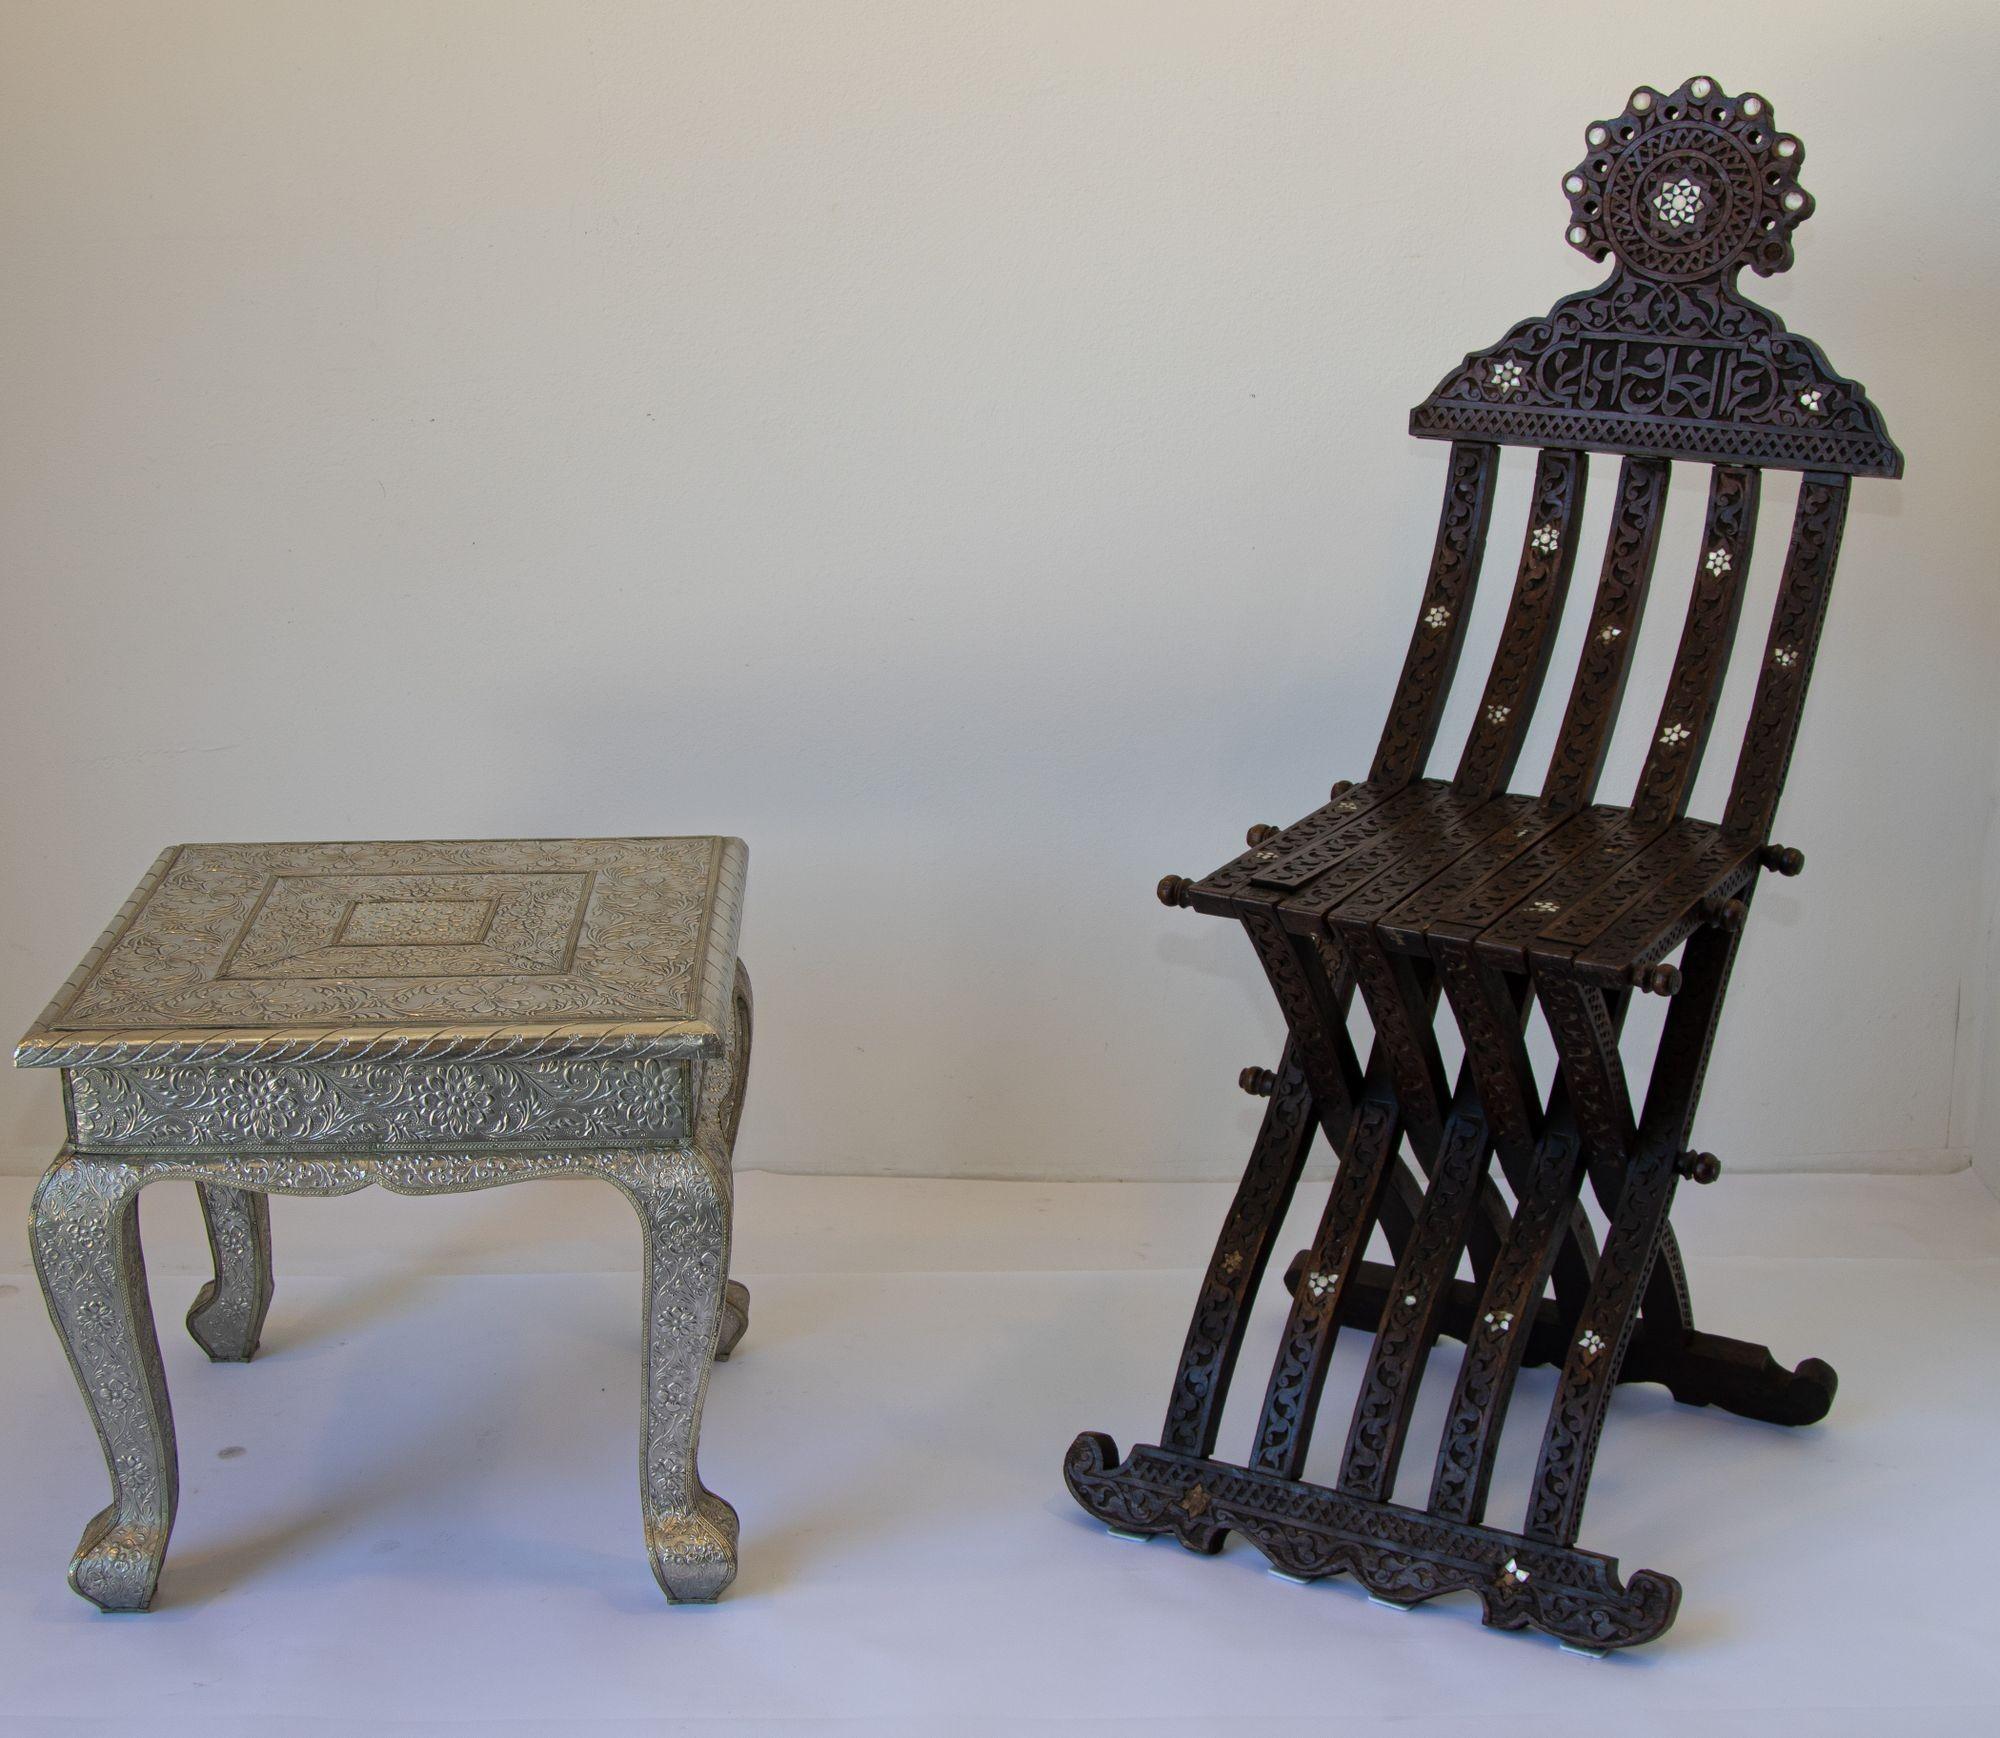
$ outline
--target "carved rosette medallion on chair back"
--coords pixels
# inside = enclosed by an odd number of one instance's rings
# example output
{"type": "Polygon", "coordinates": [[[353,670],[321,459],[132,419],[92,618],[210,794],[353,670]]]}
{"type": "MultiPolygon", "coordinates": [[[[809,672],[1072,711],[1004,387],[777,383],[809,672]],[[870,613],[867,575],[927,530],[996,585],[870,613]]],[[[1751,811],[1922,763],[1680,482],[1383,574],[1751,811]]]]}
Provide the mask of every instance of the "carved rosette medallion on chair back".
{"type": "Polygon", "coordinates": [[[1797,182],[1804,151],[1760,99],[1696,77],[1672,92],[1639,89],[1621,114],[1587,129],[1587,155],[1566,178],[1569,241],[1612,275],[1466,358],[1411,415],[1413,434],[1449,442],[1444,509],[1409,648],[1370,773],[1291,827],[1252,827],[1248,850],[1209,876],[1161,883],[1164,902],[1240,920],[1281,1005],[1290,1037],[1277,1067],[1246,1069],[1242,1084],[1270,1104],[1204,1280],[1159,1441],[1121,1458],[1107,1436],[1082,1434],[1064,1468],[1078,1502],[1117,1531],[1213,1552],[1239,1531],[1288,1577],[1351,1573],[1381,1602],[1405,1606],[1457,1589],[1477,1595],[1489,1625],[1537,1629],[1586,1651],[1651,1641],[1674,1620],[1678,1584],[1575,1545],[1606,1406],[1620,1381],[1660,1381],[1679,1399],[1785,1424],[1815,1423],[1832,1403],[1834,1371],[1813,1358],[1788,1371],[1760,1346],[1697,1331],[1669,1216],[1679,1181],[1713,1182],[1720,1164],[1688,1143],[1740,934],[1761,872],[1798,873],[1803,857],[1770,839],[1829,597],[1852,477],[1898,477],[1902,461],[1864,390],[1737,288],[1740,271],[1784,271],[1813,200],[1797,182]],[[1255,1295],[1317,1130],[1339,1163],[1314,1239],[1284,1274],[1291,1302],[1247,1455],[1217,1458],[1218,1427],[1255,1295]],[[1529,516],[1494,654],[1456,767],[1429,769],[1481,573],[1504,445],[1536,451],[1529,516]],[[1597,789],[1642,631],[1675,637],[1666,692],[1629,803],[1600,803],[1597,789]],[[1557,1384],[1524,1508],[1488,1517],[1499,1436],[1523,1365],[1552,1366],[1557,1384]],[[1769,630],[1737,643],[1765,469],[1801,472],[1769,630]],[[1706,485],[1706,512],[1682,621],[1647,623],[1646,610],[1669,488],[1706,485]],[[1333,1483],[1301,1477],[1338,1334],[1372,1334],[1333,1483]],[[1690,818],[1689,799],[1712,737],[1722,685],[1732,666],[1749,678],[1751,709],[1719,820],[1690,818]],[[1441,1336],[1463,1344],[1425,1495],[1399,1477],[1428,1357],[1441,1336]],[[1635,990],[1671,998],[1643,1093],[1635,1096],[1619,1036],[1635,990]],[[1591,453],[1618,456],[1606,546],[1579,549],[1591,453]],[[1523,743],[1539,711],[1556,729],[1540,790],[1511,789],[1523,743]],[[1583,619],[1567,693],[1545,684],[1566,613],[1583,619]],[[1530,1067],[1529,1023],[1542,1019],[1559,1061],[1546,1092],[1530,1067]],[[1455,1076],[1436,1038],[1441,1006],[1464,1042],[1455,1076]],[[1374,1033],[1365,1061],[1348,1036],[1357,992],[1374,1033]],[[1599,574],[1587,597],[1571,581],[1588,558],[1599,574]],[[1366,1258],[1379,1228],[1393,1259],[1366,1258]]]}
{"type": "Polygon", "coordinates": [[[402,1194],[459,1191],[542,1177],[595,1178],[615,1185],[637,1209],[643,1240],[641,1513],[658,1583],[673,1600],[713,1600],[735,1575],[737,1517],[697,1474],[698,1428],[711,1362],[727,1355],[747,1325],[748,1293],[729,1277],[731,1158],[751,1047],[750,985],[736,955],[746,856],[739,839],[697,838],[186,846],[167,850],[16,1052],[16,1062],[61,1070],[70,1138],[36,1191],[31,1235],[42,1288],[104,1448],[114,1499],[87,1527],[70,1570],[75,1591],[107,1610],[144,1610],[154,1598],[178,1501],[175,1439],[139,1240],[138,1193],[162,1178],[196,1182],[216,1265],[187,1322],[211,1359],[248,1360],[258,1347],[274,1284],[267,1194],[337,1195],[376,1184],[402,1194]]]}

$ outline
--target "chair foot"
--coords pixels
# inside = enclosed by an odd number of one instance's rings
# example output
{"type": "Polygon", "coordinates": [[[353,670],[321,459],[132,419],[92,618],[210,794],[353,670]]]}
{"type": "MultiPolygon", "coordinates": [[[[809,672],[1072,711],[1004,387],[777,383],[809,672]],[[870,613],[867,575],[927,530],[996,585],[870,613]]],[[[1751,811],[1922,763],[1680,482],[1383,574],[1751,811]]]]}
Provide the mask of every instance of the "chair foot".
{"type": "Polygon", "coordinates": [[[1445,1593],[1474,1593],[1488,1627],[1535,1630],[1585,1649],[1616,1649],[1650,1642],[1672,1625],[1681,1589],[1671,1578],[1644,1569],[1621,1581],[1615,1560],[1568,1546],[1553,1545],[1485,1525],[1459,1523],[1266,1473],[1148,1446],[1135,1447],[1121,1462],[1109,1437],[1087,1432],[1074,1441],[1064,1462],[1065,1483],[1083,1508],[1122,1536],[1167,1534],[1204,1555],[1218,1551],[1232,1530],[1256,1545],[1276,1572],[1303,1581],[1350,1573],[1374,1601],[1404,1610],[1445,1593]]]}
{"type": "Polygon", "coordinates": [[[733,1279],[727,1282],[715,1358],[716,1362],[727,1361],[747,1330],[749,1324],[750,1296],[747,1286],[733,1279]]]}
{"type": "Polygon", "coordinates": [[[1790,1371],[1776,1361],[1765,1346],[1695,1331],[1680,1333],[1640,1333],[1634,1336],[1620,1374],[1621,1382],[1648,1381],[1662,1383],[1679,1403],[1700,1406],[1712,1405],[1746,1418],[1793,1427],[1815,1424],[1828,1415],[1839,1381],[1833,1368],[1818,1358],[1807,1358],[1790,1371]]]}

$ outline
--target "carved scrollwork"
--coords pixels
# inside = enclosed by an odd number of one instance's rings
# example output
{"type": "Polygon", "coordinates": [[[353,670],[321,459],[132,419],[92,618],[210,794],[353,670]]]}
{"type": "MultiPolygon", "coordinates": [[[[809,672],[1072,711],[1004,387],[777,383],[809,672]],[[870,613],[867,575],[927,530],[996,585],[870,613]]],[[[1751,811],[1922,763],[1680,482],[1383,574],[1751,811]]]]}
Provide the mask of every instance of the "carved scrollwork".
{"type": "Polygon", "coordinates": [[[1805,152],[1799,140],[1777,130],[1765,99],[1751,92],[1732,98],[1708,77],[1698,77],[1667,94],[1641,86],[1621,114],[1587,129],[1588,154],[1564,180],[1572,209],[1571,244],[1597,262],[1613,255],[1650,278],[1684,282],[1736,274],[1746,265],[1763,276],[1786,270],[1793,264],[1792,232],[1813,212],[1813,200],[1797,183],[1805,152]]]}
{"type": "Polygon", "coordinates": [[[1426,437],[1669,455],[1694,460],[1898,477],[1903,461],[1862,386],[1836,373],[1816,346],[1737,291],[1743,267],[1768,275],[1792,264],[1792,231],[1813,212],[1813,200],[1796,182],[1804,147],[1775,127],[1767,102],[1752,93],[1733,98],[1705,77],[1665,93],[1642,87],[1620,116],[1587,129],[1588,153],[1563,182],[1573,209],[1568,241],[1595,261],[1615,257],[1615,271],[1601,287],[1561,300],[1547,316],[1518,324],[1500,343],[1468,356],[1412,414],[1412,433],[1426,437]]]}
{"type": "Polygon", "coordinates": [[[1248,1538],[1281,1572],[1303,1579],[1350,1573],[1373,1595],[1409,1604],[1459,1590],[1478,1596],[1487,1625],[1507,1629],[1533,1628],[1582,1648],[1613,1649],[1651,1641],[1672,1623],[1681,1590],[1671,1578],[1643,1569],[1621,1584],[1615,1560],[1570,1548],[1534,1543],[1496,1529],[1446,1520],[1218,1462],[1139,1446],[1120,1464],[1112,1441],[1090,1432],[1075,1439],[1064,1462],[1065,1483],[1082,1506],[1109,1526],[1137,1534],[1169,1534],[1191,1549],[1213,1553],[1233,1530],[1248,1538]],[[1198,1489],[1204,1499],[1191,1509],[1187,1494],[1198,1489]]]}

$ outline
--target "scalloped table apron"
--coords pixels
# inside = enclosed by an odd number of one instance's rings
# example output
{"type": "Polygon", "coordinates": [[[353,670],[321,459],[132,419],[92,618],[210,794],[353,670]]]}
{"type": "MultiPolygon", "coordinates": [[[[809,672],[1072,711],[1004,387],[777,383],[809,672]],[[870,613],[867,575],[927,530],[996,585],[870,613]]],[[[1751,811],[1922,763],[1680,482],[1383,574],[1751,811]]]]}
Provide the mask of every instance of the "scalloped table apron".
{"type": "Polygon", "coordinates": [[[35,1192],[31,1238],[41,1287],[105,1451],[113,1501],[87,1525],[69,1572],[74,1591],[107,1611],[151,1606],[177,1506],[176,1442],[145,1278],[136,1203],[142,1187],[163,1177],[195,1181],[216,1262],[187,1326],[211,1359],[252,1357],[274,1289],[267,1194],[340,1195],[375,1184],[402,1194],[452,1192],[541,1177],[602,1178],[633,1202],[643,1229],[641,1512],[652,1570],[671,1601],[712,1601],[736,1575],[737,1515],[699,1480],[696,1444],[709,1371],[747,1326],[748,1292],[730,1279],[731,1157],[751,1049],[751,988],[736,955],[747,851],[737,838],[688,838],[179,846],[165,852],[17,1050],[15,1062],[61,1070],[69,1138],[35,1192]]]}

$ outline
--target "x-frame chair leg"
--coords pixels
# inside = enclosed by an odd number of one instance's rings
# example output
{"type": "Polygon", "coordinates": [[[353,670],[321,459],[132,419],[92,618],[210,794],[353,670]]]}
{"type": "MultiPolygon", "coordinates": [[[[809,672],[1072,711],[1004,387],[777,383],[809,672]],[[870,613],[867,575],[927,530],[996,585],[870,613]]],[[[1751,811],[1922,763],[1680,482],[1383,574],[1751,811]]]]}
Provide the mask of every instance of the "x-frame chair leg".
{"type": "Polygon", "coordinates": [[[1359,953],[1345,935],[1317,942],[1271,928],[1258,947],[1294,1030],[1266,1124],[1205,1282],[1163,1441],[1120,1458],[1110,1438],[1087,1432],[1072,1445],[1064,1476],[1083,1507],[1129,1537],[1171,1536],[1190,1549],[1212,1553],[1236,1530],[1257,1544],[1278,1572],[1303,1580],[1346,1571],[1384,1602],[1406,1605],[1455,1589],[1475,1592],[1491,1626],[1534,1629],[1593,1652],[1652,1640],[1672,1623],[1680,1592],[1672,1579],[1643,1570],[1621,1582],[1614,1561],[1574,1546],[1607,1397],[1619,1380],[1663,1380],[1678,1394],[1792,1422],[1821,1414],[1832,1374],[1812,1361],[1786,1373],[1761,1348],[1694,1333],[1667,1215],[1734,949],[1733,933],[1705,928],[1692,936],[1642,1118],[1634,1118],[1616,1047],[1627,999],[1540,959],[1532,976],[1500,974],[1465,951],[1440,951],[1435,981],[1359,953]],[[1249,1465],[1215,1460],[1216,1428],[1254,1294],[1318,1122],[1342,1159],[1319,1235],[1287,1276],[1294,1298],[1249,1465]],[[1562,1366],[1525,1527],[1511,1531],[1482,1523],[1494,1454],[1518,1370],[1526,1360],[1562,1366]],[[1299,1476],[1334,1334],[1341,1324],[1377,1329],[1337,1489],[1305,1484],[1299,1476]],[[1396,1469],[1428,1347],[1444,1332],[1468,1342],[1425,1510],[1393,1501],[1396,1469]],[[1449,1101],[1434,1056],[1392,1055],[1430,1016],[1440,981],[1467,1037],[1468,1061],[1449,1101]],[[1611,1220],[1581,1296],[1543,1296],[1573,1239],[1586,1176],[1611,1220]],[[1497,1145],[1519,1204],[1468,1282],[1452,1271],[1483,1229],[1480,1192],[1497,1145]],[[1538,996],[1558,1037],[1559,1067],[1547,1107],[1536,1104],[1519,1025],[1538,996]],[[1359,979],[1377,1026],[1377,1049],[1364,1073],[1345,1046],[1344,1006],[1359,979]],[[1392,1229],[1398,1147],[1408,1134],[1429,1178],[1414,1214],[1392,1229]],[[1392,1233],[1393,1269],[1359,1258],[1376,1217],[1392,1233]],[[1308,1077],[1308,1052],[1345,1115],[1332,1118],[1308,1077]],[[1512,1093],[1511,1124],[1496,1142],[1489,1102],[1512,1093]]]}

